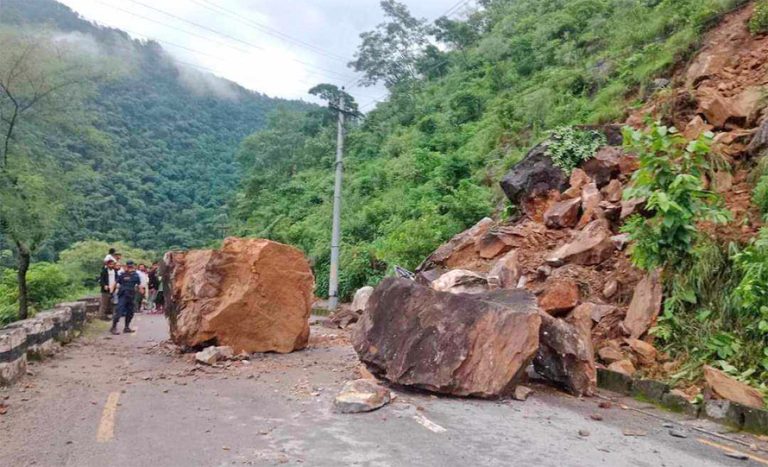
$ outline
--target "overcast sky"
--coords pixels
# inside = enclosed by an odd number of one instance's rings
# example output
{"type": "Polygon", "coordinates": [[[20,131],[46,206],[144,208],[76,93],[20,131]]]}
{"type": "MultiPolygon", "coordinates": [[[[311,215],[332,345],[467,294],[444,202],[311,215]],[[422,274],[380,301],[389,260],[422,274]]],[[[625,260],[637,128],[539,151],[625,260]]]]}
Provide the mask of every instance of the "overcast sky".
{"type": "MultiPolygon", "coordinates": [[[[155,39],[178,60],[209,69],[248,88],[273,96],[308,99],[307,89],[320,82],[329,82],[339,85],[345,84],[362,107],[384,94],[383,88],[360,88],[355,85],[355,74],[345,65],[351,60],[359,42],[359,33],[372,29],[384,19],[377,0],[59,0],[89,20],[124,30],[135,37],[155,39]]],[[[432,21],[457,5],[473,3],[454,0],[399,0],[407,5],[415,16],[432,21]]]]}

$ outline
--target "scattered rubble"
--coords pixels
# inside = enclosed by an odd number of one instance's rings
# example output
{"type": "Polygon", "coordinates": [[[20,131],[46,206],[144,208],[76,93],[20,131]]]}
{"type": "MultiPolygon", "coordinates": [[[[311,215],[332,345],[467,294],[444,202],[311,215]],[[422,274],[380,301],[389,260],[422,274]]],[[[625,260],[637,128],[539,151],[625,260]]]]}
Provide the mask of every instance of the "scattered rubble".
{"type": "Polygon", "coordinates": [[[579,303],[579,289],[577,284],[573,280],[566,278],[561,279],[556,279],[547,283],[547,287],[539,300],[539,305],[542,310],[547,313],[556,316],[566,313],[576,307],[579,303]]]}
{"type": "Polygon", "coordinates": [[[362,313],[361,311],[355,311],[350,307],[341,305],[338,310],[331,314],[323,324],[329,327],[339,329],[346,329],[350,326],[358,322],[362,313]]]}
{"type": "Polygon", "coordinates": [[[226,346],[210,346],[195,354],[195,361],[208,365],[212,365],[222,360],[231,359],[235,356],[232,347],[226,346]]]}
{"type": "Polygon", "coordinates": [[[178,345],[194,347],[214,341],[218,344],[231,346],[237,352],[262,352],[273,351],[283,353],[305,348],[309,335],[309,319],[313,298],[314,279],[308,261],[300,251],[292,247],[267,240],[227,238],[220,250],[195,250],[183,252],[170,252],[165,255],[163,273],[167,300],[166,313],[169,317],[172,340],[178,345]]]}
{"type": "Polygon", "coordinates": [[[612,255],[614,248],[610,238],[612,234],[605,221],[599,220],[595,220],[589,224],[582,230],[577,232],[572,241],[564,245],[550,254],[546,261],[549,264],[554,267],[558,267],[567,262],[585,265],[595,265],[600,263],[612,255]]]}
{"type": "Polygon", "coordinates": [[[663,292],[659,270],[649,274],[640,281],[635,289],[633,297],[628,309],[627,314],[623,322],[623,328],[627,335],[635,339],[643,336],[654,323],[661,310],[661,304],[663,296],[663,292]]]}
{"type": "Polygon", "coordinates": [[[521,401],[526,401],[529,396],[534,392],[531,388],[522,385],[518,385],[515,389],[512,397],[516,400],[521,401]]]}
{"type": "Polygon", "coordinates": [[[334,400],[334,406],[337,411],[348,414],[353,413],[369,412],[378,409],[387,404],[391,401],[390,391],[370,379],[359,379],[346,382],[341,390],[334,400]]]}
{"type": "Polygon", "coordinates": [[[742,404],[749,407],[760,408],[764,408],[765,406],[762,395],[758,390],[736,380],[721,371],[709,366],[704,366],[704,375],[707,386],[717,397],[742,404]]]}

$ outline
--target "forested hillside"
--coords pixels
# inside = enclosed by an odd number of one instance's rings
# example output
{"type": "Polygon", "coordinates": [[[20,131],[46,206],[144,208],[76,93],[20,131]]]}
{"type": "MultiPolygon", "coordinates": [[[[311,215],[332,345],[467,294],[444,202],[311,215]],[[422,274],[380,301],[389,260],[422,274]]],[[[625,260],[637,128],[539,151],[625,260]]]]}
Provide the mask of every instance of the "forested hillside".
{"type": "MultiPolygon", "coordinates": [[[[433,24],[412,17],[404,7],[390,0],[383,2],[387,23],[364,35],[353,68],[364,73],[366,82],[383,82],[391,95],[363,118],[350,127],[347,144],[343,218],[343,240],[340,293],[347,297],[359,286],[377,281],[393,264],[413,268],[439,244],[486,215],[510,216],[517,210],[502,197],[497,184],[504,172],[549,131],[564,125],[618,121],[663,85],[677,64],[683,63],[696,49],[703,32],[716,23],[723,13],[745,2],[737,0],[483,0],[469,17],[438,20],[433,24]]],[[[325,293],[331,216],[333,120],[328,114],[285,112],[273,117],[267,129],[248,137],[241,146],[240,159],[251,171],[233,209],[240,233],[265,236],[302,247],[315,259],[319,293],[325,293]]]]}
{"type": "Polygon", "coordinates": [[[174,62],[157,43],[131,40],[125,32],[97,26],[82,19],[70,9],[52,0],[0,0],[0,28],[6,37],[44,36],[64,47],[76,49],[96,72],[83,78],[91,82],[82,110],[74,108],[68,117],[55,122],[35,120],[17,129],[31,138],[18,138],[31,150],[54,155],[72,182],[66,189],[68,196],[66,213],[36,256],[42,259],[54,259],[58,252],[81,240],[90,239],[126,242],[145,249],[160,250],[204,245],[222,236],[229,225],[225,205],[240,180],[241,172],[235,158],[236,148],[244,136],[264,126],[267,114],[278,107],[307,110],[307,104],[271,98],[245,89],[231,82],[174,62]]]}

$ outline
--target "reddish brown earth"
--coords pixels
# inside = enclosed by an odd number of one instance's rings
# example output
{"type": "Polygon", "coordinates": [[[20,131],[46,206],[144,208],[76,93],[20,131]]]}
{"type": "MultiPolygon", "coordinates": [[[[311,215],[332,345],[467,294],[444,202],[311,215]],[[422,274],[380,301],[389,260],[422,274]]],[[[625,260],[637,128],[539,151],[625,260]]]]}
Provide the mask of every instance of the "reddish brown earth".
{"type": "MultiPolygon", "coordinates": [[[[501,259],[520,279],[515,286],[524,287],[538,296],[540,305],[571,320],[575,319],[572,309],[581,302],[592,310],[591,335],[596,354],[606,347],[604,355],[625,357],[624,366],[635,368],[647,375],[662,377],[678,369],[677,362],[669,362],[669,356],[652,348],[653,336],[648,333],[660,311],[660,290],[638,284],[645,274],[631,265],[624,239],[616,236],[631,209],[642,209],[642,205],[620,199],[638,165],[635,158],[619,146],[601,148],[596,157],[574,172],[564,189],[522,193],[520,184],[510,188],[509,179],[521,183],[520,168],[505,180],[505,192],[524,200],[523,217],[514,221],[488,224],[487,219],[470,231],[474,235],[460,234],[462,250],[451,251],[450,243],[441,247],[441,259],[427,266],[448,269],[461,268],[483,273],[499,268],[501,259]],[[627,317],[630,302],[634,302],[631,316],[627,317]],[[511,257],[516,265],[508,264],[511,257]]],[[[768,35],[752,36],[746,27],[753,10],[751,4],[726,16],[722,23],[704,36],[702,49],[687,63],[679,65],[671,77],[672,86],[651,96],[647,104],[630,115],[626,123],[641,128],[647,114],[681,130],[691,139],[706,131],[714,132],[712,169],[704,183],[711,189],[721,194],[725,205],[733,214],[733,221],[723,225],[701,224],[698,228],[718,241],[744,243],[753,238],[762,225],[760,212],[751,201],[755,180],[750,175],[756,161],[756,144],[749,145],[755,135],[768,134],[768,117],[765,113],[768,98],[768,35]]],[[[541,159],[538,146],[529,155],[541,159]]],[[[534,163],[524,161],[520,167],[533,167],[534,163]]],[[[533,181],[544,173],[530,173],[533,181]]]]}

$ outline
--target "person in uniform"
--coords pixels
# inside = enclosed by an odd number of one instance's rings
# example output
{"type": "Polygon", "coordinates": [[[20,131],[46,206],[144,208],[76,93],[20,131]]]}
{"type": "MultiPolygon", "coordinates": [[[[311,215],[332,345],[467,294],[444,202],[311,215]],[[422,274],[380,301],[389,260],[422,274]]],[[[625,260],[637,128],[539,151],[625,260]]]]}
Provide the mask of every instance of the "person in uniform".
{"type": "Polygon", "coordinates": [[[119,334],[117,327],[119,320],[121,316],[125,318],[125,326],[123,332],[128,333],[134,332],[130,327],[130,323],[133,317],[136,294],[144,294],[141,278],[135,268],[134,262],[129,260],[125,266],[125,272],[116,279],[118,290],[117,294],[118,298],[117,311],[113,314],[112,325],[110,332],[113,334],[119,334]]]}

